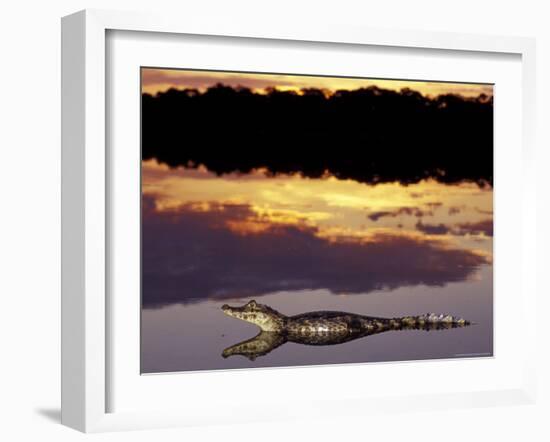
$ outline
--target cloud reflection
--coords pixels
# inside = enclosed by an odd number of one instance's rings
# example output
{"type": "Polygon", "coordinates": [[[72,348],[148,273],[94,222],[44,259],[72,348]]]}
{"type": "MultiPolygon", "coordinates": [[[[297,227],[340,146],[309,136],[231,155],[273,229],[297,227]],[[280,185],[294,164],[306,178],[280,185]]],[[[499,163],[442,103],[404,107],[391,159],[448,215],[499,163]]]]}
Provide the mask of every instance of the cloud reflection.
{"type": "MultiPolygon", "coordinates": [[[[376,211],[369,214],[368,218],[375,222],[379,220],[380,218],[389,217],[395,218],[401,215],[420,217],[433,215],[433,211],[425,211],[418,207],[401,207],[395,210],[376,211]]],[[[432,207],[436,203],[431,203],[432,207]]]]}
{"type": "Polygon", "coordinates": [[[460,223],[455,226],[449,226],[443,223],[433,224],[423,223],[422,221],[418,221],[416,225],[416,230],[432,235],[445,235],[449,233],[454,235],[461,236],[473,235],[474,236],[483,235],[486,237],[493,237],[493,223],[492,219],[486,219],[475,222],[468,222],[460,223]]]}
{"type": "Polygon", "coordinates": [[[203,300],[259,296],[278,291],[325,289],[335,294],[357,294],[412,285],[442,286],[450,282],[466,280],[482,265],[490,262],[490,257],[482,252],[458,248],[447,240],[426,235],[372,228],[362,237],[330,236],[306,222],[274,223],[254,212],[249,204],[190,203],[168,210],[156,211],[154,196],[143,196],[143,227],[142,231],[143,263],[143,306],[150,308],[176,303],[187,303],[203,300]]]}
{"type": "Polygon", "coordinates": [[[462,223],[458,225],[455,234],[462,235],[475,235],[484,234],[485,236],[492,237],[493,235],[493,219],[486,219],[476,222],[470,222],[462,223]]]}

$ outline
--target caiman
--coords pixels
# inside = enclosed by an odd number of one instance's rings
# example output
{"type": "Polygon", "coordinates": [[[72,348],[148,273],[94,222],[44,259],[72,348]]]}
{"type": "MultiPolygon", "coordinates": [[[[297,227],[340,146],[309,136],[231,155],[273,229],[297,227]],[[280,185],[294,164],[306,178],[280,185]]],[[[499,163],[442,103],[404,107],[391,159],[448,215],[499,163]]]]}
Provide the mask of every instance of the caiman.
{"type": "Polygon", "coordinates": [[[407,316],[391,318],[368,316],[352,313],[333,311],[320,311],[304,313],[292,316],[287,316],[266,305],[260,304],[253,300],[240,307],[232,307],[226,304],[222,306],[222,311],[227,315],[256,325],[262,330],[256,337],[224,349],[222,356],[241,355],[245,356],[252,360],[259,356],[263,356],[286,342],[292,342],[307,345],[334,345],[343,343],[367,336],[393,330],[425,330],[444,329],[468,326],[470,322],[462,318],[449,315],[437,315],[432,313],[416,316],[407,316]]]}

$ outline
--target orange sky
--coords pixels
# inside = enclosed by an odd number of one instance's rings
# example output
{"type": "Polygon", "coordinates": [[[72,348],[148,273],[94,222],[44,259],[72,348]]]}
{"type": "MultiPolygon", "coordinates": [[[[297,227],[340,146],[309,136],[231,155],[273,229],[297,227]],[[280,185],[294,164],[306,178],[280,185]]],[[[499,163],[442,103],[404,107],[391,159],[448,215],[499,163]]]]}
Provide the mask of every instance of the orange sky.
{"type": "MultiPolygon", "coordinates": [[[[268,177],[261,169],[245,175],[232,173],[219,177],[202,167],[195,169],[178,168],[173,170],[152,160],[142,162],[143,184],[143,194],[154,198],[156,211],[169,211],[186,206],[192,206],[193,210],[206,212],[227,205],[249,207],[255,218],[232,223],[228,229],[242,233],[261,233],[262,229],[274,224],[297,225],[303,223],[317,229],[318,235],[327,238],[351,237],[367,239],[373,233],[389,231],[419,237],[417,222],[421,220],[416,213],[400,213],[399,208],[416,208],[423,213],[422,223],[433,225],[457,225],[463,223],[477,223],[492,219],[492,190],[482,189],[472,183],[464,183],[450,186],[429,180],[406,186],[394,182],[370,186],[350,180],[339,180],[333,177],[318,179],[303,178],[297,174],[268,177]],[[372,218],[372,214],[386,212],[386,216],[372,218]]],[[[484,236],[471,237],[450,234],[437,236],[419,235],[445,241],[454,241],[464,247],[470,247],[490,253],[492,249],[492,238],[484,236]]]]}
{"type": "Polygon", "coordinates": [[[454,93],[466,96],[477,96],[482,93],[492,96],[493,86],[485,84],[451,83],[414,81],[368,79],[271,74],[248,74],[242,73],[168,69],[142,68],[142,92],[154,94],[172,88],[194,88],[203,90],[217,83],[222,83],[229,86],[243,86],[248,87],[258,92],[262,92],[266,87],[275,87],[281,90],[298,90],[302,88],[318,88],[332,91],[340,89],[346,89],[350,90],[374,85],[381,88],[397,90],[408,88],[419,91],[424,95],[434,96],[447,93],[454,93]]]}

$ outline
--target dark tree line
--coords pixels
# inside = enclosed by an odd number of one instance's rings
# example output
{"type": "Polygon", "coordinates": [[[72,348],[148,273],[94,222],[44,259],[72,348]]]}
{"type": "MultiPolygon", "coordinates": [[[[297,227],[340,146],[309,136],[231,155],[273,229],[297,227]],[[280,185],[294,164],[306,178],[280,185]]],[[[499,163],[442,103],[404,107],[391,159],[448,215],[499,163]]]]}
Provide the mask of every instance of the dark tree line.
{"type": "Polygon", "coordinates": [[[318,89],[305,89],[300,93],[270,89],[264,95],[245,88],[233,88],[219,84],[202,92],[192,89],[180,90],[172,89],[154,96],[142,94],[142,159],[155,159],[172,167],[204,165],[207,169],[218,174],[237,172],[246,173],[263,166],[272,174],[299,172],[308,177],[320,177],[326,171],[340,179],[351,179],[366,183],[392,182],[413,183],[429,177],[445,183],[469,181],[484,185],[493,185],[493,99],[484,95],[474,98],[448,94],[430,98],[410,89],[404,89],[399,92],[372,87],[349,91],[341,90],[329,95],[318,89]]]}

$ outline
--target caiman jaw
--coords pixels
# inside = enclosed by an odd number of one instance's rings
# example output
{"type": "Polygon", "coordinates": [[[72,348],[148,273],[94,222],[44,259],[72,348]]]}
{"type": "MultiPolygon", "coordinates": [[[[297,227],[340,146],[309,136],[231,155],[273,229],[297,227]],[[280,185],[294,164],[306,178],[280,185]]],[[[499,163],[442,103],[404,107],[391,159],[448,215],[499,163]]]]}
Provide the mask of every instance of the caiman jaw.
{"type": "Polygon", "coordinates": [[[227,316],[233,317],[239,319],[243,319],[242,317],[243,309],[238,307],[232,307],[227,304],[224,304],[221,308],[224,314],[229,315],[227,316]]]}

